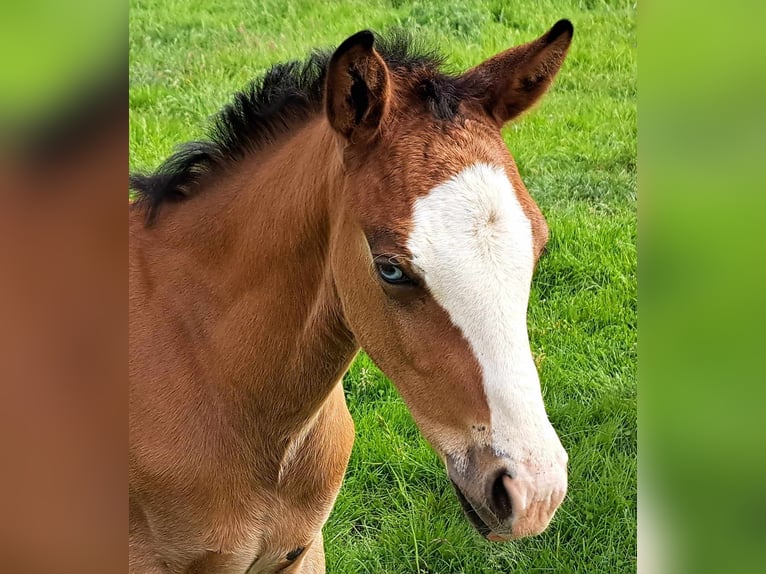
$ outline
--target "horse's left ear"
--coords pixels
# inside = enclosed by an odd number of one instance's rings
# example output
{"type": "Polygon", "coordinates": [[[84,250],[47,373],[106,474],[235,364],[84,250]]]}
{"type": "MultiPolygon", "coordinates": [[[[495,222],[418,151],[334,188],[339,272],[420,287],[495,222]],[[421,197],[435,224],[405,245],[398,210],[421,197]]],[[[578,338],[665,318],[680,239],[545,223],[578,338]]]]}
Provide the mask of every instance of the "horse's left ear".
{"type": "Polygon", "coordinates": [[[349,141],[359,141],[371,137],[376,131],[386,112],[390,95],[390,78],[387,65],[374,48],[374,34],[369,31],[361,31],[345,40],[337,49],[333,55],[328,66],[326,82],[326,112],[330,125],[349,141]]]}
{"type": "Polygon", "coordinates": [[[500,126],[513,119],[530,107],[546,92],[563,63],[573,36],[573,26],[569,20],[560,20],[544,35],[529,43],[512,48],[489,59],[462,75],[459,79],[462,91],[481,103],[486,111],[500,126]]]}

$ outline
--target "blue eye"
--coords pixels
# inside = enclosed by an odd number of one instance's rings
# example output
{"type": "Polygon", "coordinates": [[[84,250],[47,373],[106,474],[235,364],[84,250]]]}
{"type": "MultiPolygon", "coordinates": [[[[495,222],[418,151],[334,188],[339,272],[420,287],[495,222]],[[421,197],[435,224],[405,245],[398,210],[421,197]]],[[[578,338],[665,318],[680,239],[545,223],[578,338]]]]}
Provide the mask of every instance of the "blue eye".
{"type": "Polygon", "coordinates": [[[378,271],[382,279],[388,283],[394,284],[409,283],[412,281],[410,279],[398,265],[388,262],[377,263],[378,271]]]}

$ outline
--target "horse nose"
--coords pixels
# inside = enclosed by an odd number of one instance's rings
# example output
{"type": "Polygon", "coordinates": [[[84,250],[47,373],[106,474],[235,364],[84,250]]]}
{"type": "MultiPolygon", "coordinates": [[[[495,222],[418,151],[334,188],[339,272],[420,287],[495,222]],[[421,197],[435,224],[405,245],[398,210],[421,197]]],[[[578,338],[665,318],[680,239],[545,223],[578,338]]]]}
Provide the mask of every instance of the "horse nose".
{"type": "Polygon", "coordinates": [[[467,517],[482,535],[493,541],[504,541],[539,534],[545,530],[565,496],[567,489],[567,457],[563,448],[553,450],[553,454],[541,460],[520,462],[507,455],[500,455],[491,448],[471,449],[467,457],[446,456],[447,470],[467,517]]]}
{"type": "MultiPolygon", "coordinates": [[[[546,529],[566,494],[566,484],[555,481],[559,484],[542,484],[521,478],[517,479],[513,478],[507,473],[501,473],[492,482],[488,501],[490,508],[512,539],[540,534],[546,529]]],[[[504,540],[509,537],[506,533],[504,536],[489,536],[489,540],[504,540]]]]}
{"type": "Polygon", "coordinates": [[[513,510],[513,502],[505,482],[509,475],[505,472],[500,472],[494,480],[490,481],[489,492],[487,497],[489,504],[491,510],[501,523],[505,523],[511,518],[513,510]]]}

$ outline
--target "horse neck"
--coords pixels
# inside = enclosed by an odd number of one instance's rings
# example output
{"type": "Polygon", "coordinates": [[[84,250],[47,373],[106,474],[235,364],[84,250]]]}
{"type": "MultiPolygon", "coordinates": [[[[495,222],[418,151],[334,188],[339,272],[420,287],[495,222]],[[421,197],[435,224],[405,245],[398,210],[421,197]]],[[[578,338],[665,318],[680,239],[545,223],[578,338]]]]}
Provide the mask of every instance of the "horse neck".
{"type": "Polygon", "coordinates": [[[182,277],[176,277],[186,299],[180,308],[197,315],[194,321],[203,323],[205,335],[197,351],[200,363],[213,365],[205,378],[212,385],[230,426],[254,441],[264,461],[264,448],[274,449],[273,458],[277,460],[292,437],[304,431],[348,366],[358,347],[345,323],[331,272],[330,249],[342,174],[336,143],[325,120],[316,119],[268,150],[244,159],[228,176],[168,212],[167,241],[179,250],[169,249],[172,262],[167,271],[174,274],[173,265],[183,260],[182,277]]]}

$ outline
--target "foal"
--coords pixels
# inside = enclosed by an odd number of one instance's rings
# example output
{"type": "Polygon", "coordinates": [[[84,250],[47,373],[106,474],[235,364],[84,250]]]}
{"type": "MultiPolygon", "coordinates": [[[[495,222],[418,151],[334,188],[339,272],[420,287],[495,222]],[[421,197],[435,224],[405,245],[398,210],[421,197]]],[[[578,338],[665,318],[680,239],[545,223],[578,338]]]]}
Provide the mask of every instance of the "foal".
{"type": "Polygon", "coordinates": [[[564,59],[573,34],[572,25],[564,19],[536,41],[505,51],[459,76],[444,75],[435,57],[414,54],[403,40],[377,40],[366,30],[347,39],[330,57],[316,53],[306,63],[277,65],[219,114],[210,141],[188,144],[165,162],[154,175],[130,178],[138,197],[130,211],[130,572],[134,574],[324,572],[322,529],[339,491],[355,433],[340,381],[361,346],[396,385],[426,438],[441,456],[468,518],[489,540],[506,540],[543,532],[567,491],[567,456],[546,414],[527,335],[526,314],[532,271],[548,237],[545,221],[525,188],[499,129],[532,105],[546,91],[564,59]]]}

